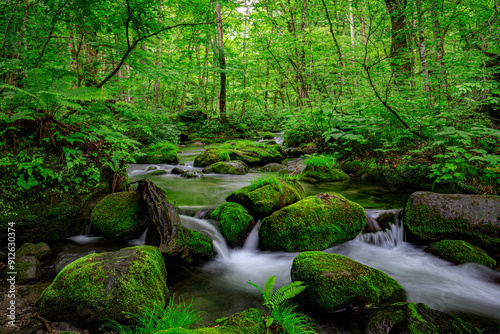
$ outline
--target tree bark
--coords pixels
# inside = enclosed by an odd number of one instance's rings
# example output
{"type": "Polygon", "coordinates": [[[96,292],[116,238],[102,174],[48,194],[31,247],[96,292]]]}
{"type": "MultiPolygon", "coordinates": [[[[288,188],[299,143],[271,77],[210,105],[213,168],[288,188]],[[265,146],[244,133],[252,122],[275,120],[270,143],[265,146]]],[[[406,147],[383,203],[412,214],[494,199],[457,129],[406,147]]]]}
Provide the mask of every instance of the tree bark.
{"type": "Polygon", "coordinates": [[[218,38],[219,52],[220,80],[219,108],[220,116],[220,120],[222,124],[227,124],[226,105],[226,74],[225,70],[226,68],[224,51],[223,34],[223,27],[221,13],[221,8],[220,4],[217,0],[215,4],[216,6],[217,34],[218,38]]]}

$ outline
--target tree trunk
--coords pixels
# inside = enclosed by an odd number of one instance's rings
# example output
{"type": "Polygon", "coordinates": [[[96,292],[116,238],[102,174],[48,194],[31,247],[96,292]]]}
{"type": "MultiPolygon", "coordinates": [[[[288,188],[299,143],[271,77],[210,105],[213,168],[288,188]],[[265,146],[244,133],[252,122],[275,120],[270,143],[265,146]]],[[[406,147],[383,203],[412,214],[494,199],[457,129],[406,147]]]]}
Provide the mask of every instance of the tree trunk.
{"type": "Polygon", "coordinates": [[[411,60],[411,55],[407,52],[408,46],[407,35],[406,28],[407,30],[406,18],[404,12],[407,5],[407,0],[385,0],[386,5],[390,16],[392,29],[391,38],[392,39],[391,46],[391,52],[392,64],[395,74],[396,80],[400,83],[406,79],[411,72],[412,67],[411,60]]]}
{"type": "Polygon", "coordinates": [[[226,75],[225,71],[226,67],[225,60],[223,38],[223,28],[221,14],[221,6],[217,0],[215,4],[216,6],[217,34],[218,38],[219,50],[219,55],[220,77],[220,85],[219,104],[220,120],[222,124],[227,124],[226,105],[226,75]]]}
{"type": "MultiPolygon", "coordinates": [[[[160,36],[157,40],[157,44],[156,49],[157,58],[155,62],[155,66],[158,68],[162,67],[161,66],[161,54],[162,46],[161,39],[160,36]]],[[[159,103],[160,87],[160,82],[158,78],[156,78],[154,85],[154,99],[155,103],[159,103]]],[[[160,0],[158,8],[161,13],[163,10],[162,0],[160,0]]],[[[159,16],[158,21],[161,27],[162,22],[162,18],[160,17],[159,16]]]]}
{"type": "MultiPolygon", "coordinates": [[[[418,17],[419,18],[417,22],[418,26],[418,40],[417,47],[422,68],[423,81],[423,85],[424,93],[428,94],[430,90],[429,87],[429,72],[428,68],[426,51],[425,38],[424,27],[422,17],[423,13],[422,9],[421,0],[416,0],[417,9],[418,17]]],[[[431,99],[428,100],[432,103],[431,99]]]]}

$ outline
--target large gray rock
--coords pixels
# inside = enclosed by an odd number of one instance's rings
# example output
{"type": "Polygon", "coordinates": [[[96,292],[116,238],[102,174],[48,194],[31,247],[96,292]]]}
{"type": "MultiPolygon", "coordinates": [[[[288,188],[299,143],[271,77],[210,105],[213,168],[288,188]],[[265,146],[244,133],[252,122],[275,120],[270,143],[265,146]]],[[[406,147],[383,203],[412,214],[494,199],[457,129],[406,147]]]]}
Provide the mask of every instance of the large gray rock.
{"type": "Polygon", "coordinates": [[[15,268],[17,273],[16,282],[19,284],[23,284],[40,279],[41,275],[40,266],[39,262],[35,256],[21,256],[16,258],[15,268]]]}
{"type": "Polygon", "coordinates": [[[406,205],[404,215],[404,223],[407,229],[410,240],[428,243],[448,239],[467,241],[490,252],[500,253],[500,196],[449,194],[440,194],[429,192],[415,192],[410,197],[406,205]]]}

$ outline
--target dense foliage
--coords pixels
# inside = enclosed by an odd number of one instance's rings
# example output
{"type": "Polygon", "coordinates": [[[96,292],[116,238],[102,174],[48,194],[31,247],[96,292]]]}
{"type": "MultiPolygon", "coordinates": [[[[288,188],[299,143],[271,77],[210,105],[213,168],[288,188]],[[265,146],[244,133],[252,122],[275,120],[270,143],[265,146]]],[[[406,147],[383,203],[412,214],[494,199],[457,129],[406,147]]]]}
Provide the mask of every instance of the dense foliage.
{"type": "Polygon", "coordinates": [[[219,141],[223,138],[262,137],[262,131],[283,130],[286,145],[295,146],[314,143],[317,151],[324,151],[360,170],[378,168],[396,175],[400,184],[409,183],[415,175],[422,176],[429,187],[447,186],[462,192],[497,193],[500,182],[499,73],[500,58],[498,2],[491,0],[484,1],[418,0],[414,2],[363,0],[217,1],[222,8],[221,21],[217,28],[215,4],[207,0],[185,1],[154,0],[96,1],[69,0],[3,1],[0,28],[0,170],[16,182],[15,189],[36,190],[56,186],[65,191],[74,190],[76,184],[101,182],[103,178],[96,172],[105,163],[115,175],[122,167],[120,161],[129,160],[132,152],[159,142],[219,141]]]}

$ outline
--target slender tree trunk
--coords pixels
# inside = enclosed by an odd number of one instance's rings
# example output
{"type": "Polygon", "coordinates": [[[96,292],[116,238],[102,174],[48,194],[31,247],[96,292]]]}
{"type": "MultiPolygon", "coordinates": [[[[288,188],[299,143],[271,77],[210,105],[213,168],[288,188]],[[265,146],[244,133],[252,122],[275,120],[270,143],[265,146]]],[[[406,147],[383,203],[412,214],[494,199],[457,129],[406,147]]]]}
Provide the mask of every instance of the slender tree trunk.
{"type": "MultiPolygon", "coordinates": [[[[161,59],[162,45],[162,41],[160,37],[158,37],[157,40],[156,50],[157,58],[155,62],[155,66],[158,68],[162,67],[161,66],[161,59]]],[[[155,103],[159,103],[160,87],[160,82],[158,78],[156,78],[154,85],[154,99],[155,103]]],[[[162,0],[160,0],[158,8],[161,13],[163,10],[162,0]]],[[[162,18],[160,17],[159,16],[158,21],[161,27],[162,22],[162,18]]]]}
{"type": "Polygon", "coordinates": [[[391,57],[393,61],[392,63],[397,80],[400,84],[408,77],[411,71],[411,55],[408,54],[408,37],[406,19],[404,12],[407,5],[407,0],[385,0],[388,11],[390,15],[392,29],[391,40],[392,38],[391,49],[391,57]]]}
{"type": "Polygon", "coordinates": [[[226,105],[226,74],[225,70],[226,68],[224,51],[223,34],[223,27],[221,15],[221,8],[220,4],[217,0],[215,4],[216,6],[217,32],[219,48],[219,55],[220,77],[220,88],[219,103],[220,120],[222,124],[227,124],[226,105]]]}
{"type": "Polygon", "coordinates": [[[359,8],[359,17],[361,25],[361,30],[364,44],[366,47],[368,42],[365,28],[365,19],[363,14],[363,10],[361,6],[359,8]]]}
{"type": "MultiPolygon", "coordinates": [[[[354,19],[354,15],[352,5],[352,0],[349,0],[349,10],[350,16],[349,14],[350,28],[350,33],[352,52],[352,65],[353,71],[354,73],[355,61],[355,32],[354,19]]],[[[356,86],[358,85],[358,80],[356,76],[353,83],[355,87],[356,86]]]]}
{"type": "MultiPolygon", "coordinates": [[[[427,61],[425,38],[424,26],[422,17],[423,13],[422,7],[421,0],[416,0],[417,9],[418,17],[417,23],[418,27],[418,40],[417,47],[422,68],[423,81],[423,85],[424,93],[428,94],[430,90],[429,85],[429,73],[427,61]]],[[[429,97],[429,101],[432,106],[432,101],[429,97]]]]}

